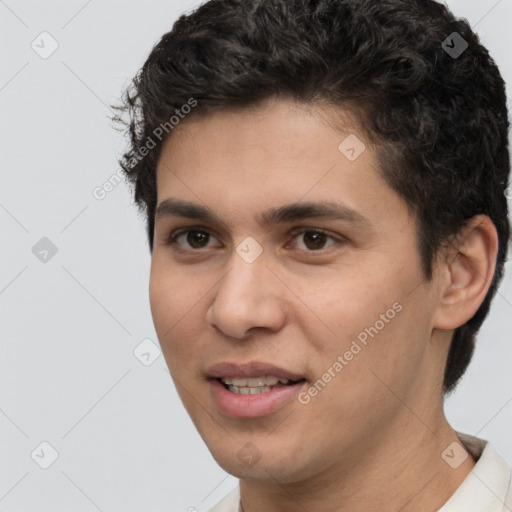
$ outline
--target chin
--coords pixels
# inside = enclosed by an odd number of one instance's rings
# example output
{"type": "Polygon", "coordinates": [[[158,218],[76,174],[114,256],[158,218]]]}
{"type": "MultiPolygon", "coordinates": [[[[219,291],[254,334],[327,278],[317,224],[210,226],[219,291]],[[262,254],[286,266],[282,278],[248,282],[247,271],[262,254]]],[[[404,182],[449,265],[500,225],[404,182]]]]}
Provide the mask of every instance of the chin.
{"type": "Polygon", "coordinates": [[[304,468],[305,460],[302,456],[299,460],[295,456],[286,457],[285,453],[296,454],[299,450],[290,447],[284,451],[282,441],[278,447],[263,446],[263,440],[258,443],[262,450],[257,449],[251,442],[240,442],[242,447],[236,451],[232,449],[238,442],[230,438],[230,442],[215,448],[208,446],[213,457],[219,466],[228,473],[240,479],[244,479],[260,481],[277,481],[281,483],[291,483],[299,481],[305,477],[306,468],[304,468]]]}

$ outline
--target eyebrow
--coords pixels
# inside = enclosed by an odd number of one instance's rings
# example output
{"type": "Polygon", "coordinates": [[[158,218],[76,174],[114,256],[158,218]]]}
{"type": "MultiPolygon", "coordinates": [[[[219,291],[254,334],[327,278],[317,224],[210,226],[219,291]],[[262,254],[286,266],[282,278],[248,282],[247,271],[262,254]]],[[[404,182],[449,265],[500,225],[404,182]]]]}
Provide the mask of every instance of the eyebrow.
{"type": "MultiPolygon", "coordinates": [[[[258,221],[261,225],[270,226],[307,219],[320,219],[343,220],[362,228],[371,226],[369,220],[360,213],[342,204],[331,202],[305,202],[301,201],[276,208],[272,208],[260,214],[258,221]]],[[[208,222],[226,223],[209,207],[182,200],[169,198],[163,201],[156,207],[155,218],[183,217],[208,222]]]]}

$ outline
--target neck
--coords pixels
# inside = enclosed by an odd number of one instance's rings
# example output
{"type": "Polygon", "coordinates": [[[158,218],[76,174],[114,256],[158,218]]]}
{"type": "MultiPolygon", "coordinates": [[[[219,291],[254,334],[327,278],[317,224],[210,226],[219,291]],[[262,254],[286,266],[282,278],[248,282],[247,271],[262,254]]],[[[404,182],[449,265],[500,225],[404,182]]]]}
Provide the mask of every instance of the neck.
{"type": "Polygon", "coordinates": [[[320,474],[301,482],[285,483],[275,480],[257,481],[246,479],[240,480],[241,501],[240,512],[288,512],[302,509],[311,512],[366,512],[373,509],[385,512],[431,512],[442,507],[473,469],[475,462],[471,455],[457,468],[453,469],[440,455],[453,441],[460,443],[455,431],[450,427],[442,412],[435,428],[426,425],[417,417],[409,413],[401,420],[400,426],[394,425],[368,442],[363,449],[320,474]]]}

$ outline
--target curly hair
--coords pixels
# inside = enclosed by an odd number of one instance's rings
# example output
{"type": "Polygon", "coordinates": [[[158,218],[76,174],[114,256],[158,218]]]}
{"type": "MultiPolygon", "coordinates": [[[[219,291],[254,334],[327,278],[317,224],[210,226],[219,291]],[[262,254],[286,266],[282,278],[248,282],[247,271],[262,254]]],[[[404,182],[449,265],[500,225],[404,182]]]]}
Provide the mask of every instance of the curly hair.
{"type": "Polygon", "coordinates": [[[223,0],[210,0],[189,14],[182,15],[154,47],[146,61],[124,92],[115,121],[125,128],[131,144],[120,160],[121,169],[134,189],[135,202],[146,217],[149,243],[152,252],[156,201],[156,168],[163,143],[181,119],[200,116],[215,110],[254,107],[270,97],[289,97],[311,105],[322,103],[355,111],[366,135],[377,144],[380,171],[388,184],[402,197],[417,221],[417,243],[425,279],[431,280],[434,259],[439,249],[477,214],[488,215],[497,229],[499,244],[495,273],[486,297],[473,317],[454,331],[445,368],[443,388],[446,395],[452,391],[468,367],[474,351],[476,335],[487,314],[503,273],[510,231],[506,195],[509,171],[508,130],[509,126],[505,85],[497,66],[465,19],[456,19],[446,6],[431,0],[223,0]]]}

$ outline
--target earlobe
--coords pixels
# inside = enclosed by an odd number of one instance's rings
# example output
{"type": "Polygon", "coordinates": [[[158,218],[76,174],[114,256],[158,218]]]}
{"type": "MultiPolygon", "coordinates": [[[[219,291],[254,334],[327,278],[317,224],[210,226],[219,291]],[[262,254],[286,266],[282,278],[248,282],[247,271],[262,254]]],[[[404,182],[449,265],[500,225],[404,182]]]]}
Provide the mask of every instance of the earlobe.
{"type": "Polygon", "coordinates": [[[492,281],[495,272],[498,249],[498,237],[496,228],[488,216],[479,215],[472,218],[466,226],[462,228],[446,253],[446,258],[440,266],[442,276],[439,281],[438,306],[435,313],[433,327],[440,329],[456,329],[468,321],[476,312],[485,298],[492,281]]]}

